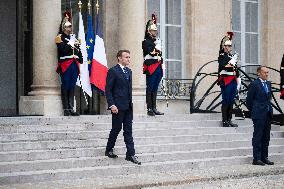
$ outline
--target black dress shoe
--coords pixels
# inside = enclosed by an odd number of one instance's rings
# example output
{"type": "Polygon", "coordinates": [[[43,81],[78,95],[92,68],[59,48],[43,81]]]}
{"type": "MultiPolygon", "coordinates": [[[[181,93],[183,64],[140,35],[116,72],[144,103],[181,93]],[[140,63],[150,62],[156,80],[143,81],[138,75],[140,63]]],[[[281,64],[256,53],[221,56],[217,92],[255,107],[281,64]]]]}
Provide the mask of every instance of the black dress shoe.
{"type": "Polygon", "coordinates": [[[164,113],[160,112],[155,108],[154,107],[153,111],[155,115],[164,115],[164,113]]]}
{"type": "Polygon", "coordinates": [[[147,115],[151,116],[155,116],[155,114],[153,110],[154,109],[148,109],[147,111],[147,115]]]}
{"type": "Polygon", "coordinates": [[[273,162],[269,160],[267,159],[269,158],[266,158],[262,160],[262,162],[268,165],[274,165],[274,162],[273,162]]]}
{"type": "Polygon", "coordinates": [[[114,151],[109,151],[108,153],[106,150],[105,155],[106,156],[110,158],[117,158],[118,156],[117,155],[112,152],[114,151]]]}
{"type": "Polygon", "coordinates": [[[223,121],[222,124],[223,127],[230,127],[229,123],[227,121],[223,121]]]}
{"type": "Polygon", "coordinates": [[[126,156],[125,160],[130,161],[136,164],[141,165],[141,162],[138,161],[135,156],[126,156]]]}
{"type": "Polygon", "coordinates": [[[68,109],[64,109],[64,116],[70,116],[71,114],[69,110],[68,109]]]}
{"type": "Polygon", "coordinates": [[[73,116],[80,116],[80,114],[71,109],[70,111],[70,115],[73,116]]]}
{"type": "Polygon", "coordinates": [[[233,123],[230,121],[228,123],[230,127],[238,127],[238,125],[233,123]]]}
{"type": "Polygon", "coordinates": [[[264,164],[261,160],[253,160],[253,164],[252,162],[253,165],[258,165],[265,166],[265,162],[264,164]]]}

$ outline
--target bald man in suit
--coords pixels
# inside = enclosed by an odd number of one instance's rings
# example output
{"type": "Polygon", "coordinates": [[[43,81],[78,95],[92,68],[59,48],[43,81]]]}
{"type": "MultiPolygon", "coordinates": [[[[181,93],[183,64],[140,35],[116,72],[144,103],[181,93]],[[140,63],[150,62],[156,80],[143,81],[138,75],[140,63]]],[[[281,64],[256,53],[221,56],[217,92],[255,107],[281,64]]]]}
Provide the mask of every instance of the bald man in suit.
{"type": "Polygon", "coordinates": [[[254,129],[252,141],[253,149],[253,165],[259,165],[264,166],[265,164],[270,165],[275,164],[268,159],[268,148],[270,139],[271,121],[273,114],[273,109],[270,101],[272,96],[271,91],[271,82],[267,81],[269,72],[268,68],[264,66],[257,67],[257,72],[259,77],[251,83],[248,89],[247,97],[246,99],[247,107],[251,113],[251,117],[253,121],[254,129]]]}

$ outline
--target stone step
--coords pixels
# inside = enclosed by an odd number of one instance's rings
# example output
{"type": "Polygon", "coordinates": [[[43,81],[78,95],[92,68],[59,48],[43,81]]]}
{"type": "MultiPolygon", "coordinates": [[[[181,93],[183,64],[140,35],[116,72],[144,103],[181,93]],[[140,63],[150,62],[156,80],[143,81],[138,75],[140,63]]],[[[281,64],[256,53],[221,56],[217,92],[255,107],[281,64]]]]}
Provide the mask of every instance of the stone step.
{"type": "MultiPolygon", "coordinates": [[[[102,130],[100,131],[63,131],[53,132],[31,133],[24,133],[2,134],[0,136],[0,142],[10,142],[31,141],[37,141],[60,140],[84,139],[86,140],[88,139],[99,138],[107,138],[109,134],[109,130],[102,130]]],[[[186,128],[172,128],[168,129],[160,128],[136,129],[133,130],[133,134],[134,138],[137,137],[141,137],[145,136],[149,137],[158,136],[164,136],[187,135],[196,135],[211,134],[234,133],[253,133],[253,127],[247,127],[241,126],[243,127],[233,128],[211,127],[198,127],[194,128],[190,127],[186,128]]],[[[272,131],[271,136],[279,137],[284,136],[284,131],[272,131]]]]}
{"type": "MultiPolygon", "coordinates": [[[[139,166],[125,161],[124,164],[104,166],[90,167],[77,168],[49,170],[32,171],[24,172],[0,173],[0,185],[5,185],[15,183],[28,183],[48,181],[55,180],[67,180],[87,178],[96,177],[105,177],[121,175],[128,175],[138,173],[144,173],[165,172],[181,170],[198,169],[198,168],[211,167],[231,165],[244,164],[251,163],[252,159],[253,158],[249,155],[245,156],[237,156],[214,158],[207,158],[187,160],[179,160],[159,162],[152,162],[144,163],[139,166]]],[[[270,159],[274,161],[277,159],[277,161],[284,161],[284,153],[275,153],[270,155],[270,159]]]]}
{"type": "Polygon", "coordinates": [[[181,188],[185,189],[192,188],[190,189],[221,188],[219,187],[226,188],[236,189],[236,187],[240,189],[248,188],[256,188],[250,186],[257,186],[257,188],[278,188],[283,188],[284,168],[283,162],[276,162],[278,165],[270,166],[254,166],[250,164],[234,165],[213,167],[209,167],[195,169],[160,172],[155,171],[155,174],[143,173],[138,173],[125,175],[121,175],[109,177],[95,177],[79,179],[65,180],[49,181],[34,183],[29,183],[13,184],[8,187],[0,187],[4,189],[19,188],[23,189],[32,187],[37,189],[56,188],[72,189],[76,188],[93,189],[93,188],[100,189],[110,188],[115,189],[130,188],[149,189],[156,189],[161,188],[166,189],[181,188]],[[240,185],[238,184],[240,179],[245,181],[240,185]],[[252,185],[251,182],[257,183],[252,185]]]}
{"type": "MultiPolygon", "coordinates": [[[[19,124],[28,125],[40,125],[66,123],[80,123],[84,122],[89,123],[110,123],[111,121],[111,115],[81,115],[83,116],[76,117],[72,117],[60,116],[56,117],[38,116],[34,116],[12,117],[0,117],[0,125],[21,125],[19,124]]],[[[172,120],[203,120],[201,119],[212,120],[221,119],[221,114],[218,113],[214,114],[200,114],[196,113],[198,114],[168,114],[161,116],[148,116],[145,114],[135,114],[134,117],[134,121],[143,121],[147,120],[152,121],[157,121],[162,122],[172,120]]]]}
{"type": "MultiPolygon", "coordinates": [[[[49,149],[49,150],[61,148],[67,148],[90,147],[96,147],[105,146],[107,142],[107,137],[103,139],[104,138],[96,138],[86,139],[78,137],[77,139],[71,140],[60,140],[36,141],[11,142],[0,143],[0,151],[4,152],[5,151],[11,151],[32,150],[49,149]]],[[[223,133],[221,134],[214,134],[192,135],[182,135],[166,136],[168,135],[149,137],[135,137],[134,142],[136,145],[155,144],[178,143],[183,142],[201,142],[208,141],[206,142],[221,141],[244,140],[251,140],[252,134],[250,133],[223,133]]],[[[117,140],[116,145],[123,145],[124,143],[122,134],[121,132],[117,140]]],[[[277,132],[275,133],[273,132],[272,138],[278,138],[276,133],[280,135],[284,134],[281,132],[277,132]]]]}
{"type": "MultiPolygon", "coordinates": [[[[0,162],[17,161],[28,161],[50,159],[62,159],[67,158],[86,157],[90,157],[97,156],[104,153],[105,149],[105,146],[101,147],[88,147],[69,149],[68,148],[64,149],[65,148],[50,150],[36,150],[18,151],[14,151],[0,152],[0,162]]],[[[166,152],[176,150],[180,151],[185,150],[185,151],[198,150],[214,149],[223,148],[228,148],[251,147],[251,140],[237,140],[237,141],[213,142],[204,142],[174,143],[160,144],[140,145],[136,145],[136,153],[139,154],[143,153],[166,152]]],[[[116,145],[115,149],[115,153],[119,155],[124,155],[126,151],[125,145],[120,146],[116,145]]],[[[284,140],[273,139],[271,142],[271,145],[284,145],[284,140]]]]}
{"type": "MultiPolygon", "coordinates": [[[[123,132],[119,134],[114,151],[120,156],[115,160],[104,156],[105,147],[111,126],[111,116],[52,117],[33,117],[9,118],[0,118],[0,185],[13,183],[34,182],[56,180],[68,180],[84,178],[134,174],[138,172],[147,173],[159,171],[184,170],[203,167],[212,167],[220,165],[225,165],[251,163],[252,153],[251,141],[253,129],[251,120],[234,120],[233,122],[239,124],[239,128],[221,128],[221,114],[180,114],[151,117],[144,115],[135,115],[133,125],[133,132],[137,158],[143,163],[141,167],[124,160],[126,150],[123,138],[123,132]]],[[[284,161],[284,133],[279,126],[272,126],[270,146],[269,152],[272,160],[284,161]]]]}
{"type": "MultiPolygon", "coordinates": [[[[71,149],[67,148],[60,148],[52,150],[38,150],[16,151],[12,151],[0,152],[0,162],[21,161],[32,161],[36,160],[57,159],[71,158],[88,157],[101,156],[105,151],[105,145],[100,147],[81,147],[71,149]]],[[[232,148],[251,147],[251,140],[238,140],[234,141],[224,141],[202,142],[175,143],[158,144],[140,145],[136,145],[136,154],[149,153],[154,153],[174,151],[182,151],[203,150],[225,148],[232,148]]],[[[114,151],[119,155],[123,156],[126,152],[125,145],[116,145],[114,151]]],[[[284,145],[284,139],[278,139],[274,138],[270,140],[270,145],[284,145]]]]}
{"type": "MultiPolygon", "coordinates": [[[[83,122],[79,123],[68,122],[59,124],[37,125],[4,125],[0,126],[0,133],[10,134],[13,133],[20,133],[41,132],[64,131],[71,131],[94,130],[96,131],[101,130],[107,130],[111,129],[111,122],[105,123],[87,123],[83,122]]],[[[186,127],[221,127],[221,120],[205,120],[201,121],[196,120],[176,121],[171,120],[163,122],[155,121],[145,120],[140,122],[134,121],[133,124],[133,129],[140,128],[138,129],[147,128],[168,128],[179,127],[177,128],[186,127]]],[[[235,120],[234,122],[240,125],[248,126],[252,126],[251,120],[235,120]]],[[[278,130],[281,128],[278,126],[273,126],[273,130],[278,130]]]]}
{"type": "MultiPolygon", "coordinates": [[[[76,168],[105,166],[116,165],[122,165],[125,163],[124,156],[120,157],[116,159],[111,159],[107,157],[103,156],[96,156],[94,157],[81,157],[77,158],[55,159],[28,161],[2,162],[0,162],[0,173],[22,172],[33,171],[46,170],[65,169],[76,168]]],[[[188,151],[173,151],[169,152],[149,153],[145,153],[137,155],[139,160],[144,163],[155,162],[159,162],[179,160],[201,159],[205,157],[208,158],[216,158],[236,156],[244,156],[252,154],[252,147],[241,147],[239,148],[227,148],[202,150],[188,151]]],[[[269,153],[284,153],[284,144],[279,146],[270,146],[269,153]]]]}
{"type": "MultiPolygon", "coordinates": [[[[43,141],[33,141],[11,142],[5,142],[0,143],[0,151],[15,151],[26,150],[47,149],[70,148],[85,147],[89,146],[94,147],[105,146],[107,141],[107,137],[105,138],[94,138],[86,139],[80,136],[76,139],[68,140],[57,140],[51,141],[53,140],[43,141]]],[[[252,134],[248,133],[224,133],[220,134],[214,134],[192,135],[168,135],[149,137],[135,137],[133,142],[137,145],[148,144],[162,144],[171,143],[190,142],[201,142],[208,141],[206,142],[220,141],[245,140],[251,140],[252,134]]],[[[117,140],[116,145],[120,145],[124,144],[122,134],[121,132],[117,140]]],[[[275,133],[273,137],[277,138],[275,133]]],[[[281,136],[283,132],[279,132],[281,136]]]]}

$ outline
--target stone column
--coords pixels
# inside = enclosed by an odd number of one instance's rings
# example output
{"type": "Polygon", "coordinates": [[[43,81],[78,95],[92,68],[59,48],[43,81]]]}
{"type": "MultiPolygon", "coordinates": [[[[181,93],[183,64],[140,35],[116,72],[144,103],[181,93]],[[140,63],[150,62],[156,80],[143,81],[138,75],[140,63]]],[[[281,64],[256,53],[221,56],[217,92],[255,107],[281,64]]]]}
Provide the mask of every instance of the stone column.
{"type": "Polygon", "coordinates": [[[145,89],[145,76],[142,72],[143,59],[142,42],[144,38],[145,25],[146,21],[146,0],[119,0],[118,16],[118,20],[119,24],[118,31],[118,44],[119,49],[126,49],[130,50],[131,54],[131,63],[130,68],[132,69],[133,79],[133,95],[134,113],[139,114],[146,114],[145,89]]]}
{"type": "Polygon", "coordinates": [[[62,107],[60,93],[59,77],[55,71],[57,64],[57,51],[55,42],[55,38],[58,32],[58,28],[61,20],[61,1],[55,0],[33,0],[33,83],[31,87],[32,91],[28,95],[30,96],[21,96],[19,104],[19,115],[62,115],[62,107]]]}

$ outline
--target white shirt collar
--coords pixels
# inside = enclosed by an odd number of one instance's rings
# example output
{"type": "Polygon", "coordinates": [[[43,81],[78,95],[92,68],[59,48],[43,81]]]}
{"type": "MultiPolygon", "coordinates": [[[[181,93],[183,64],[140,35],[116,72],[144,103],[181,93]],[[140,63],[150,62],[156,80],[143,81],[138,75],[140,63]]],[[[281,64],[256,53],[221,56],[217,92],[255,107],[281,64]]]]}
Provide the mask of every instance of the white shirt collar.
{"type": "Polygon", "coordinates": [[[121,68],[123,70],[125,66],[123,66],[123,65],[118,63],[118,64],[121,68]]]}
{"type": "Polygon", "coordinates": [[[259,77],[260,80],[263,84],[263,82],[267,82],[267,80],[264,80],[259,77]]]}

